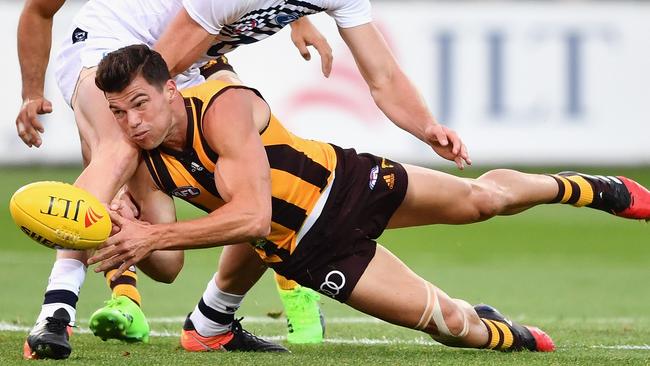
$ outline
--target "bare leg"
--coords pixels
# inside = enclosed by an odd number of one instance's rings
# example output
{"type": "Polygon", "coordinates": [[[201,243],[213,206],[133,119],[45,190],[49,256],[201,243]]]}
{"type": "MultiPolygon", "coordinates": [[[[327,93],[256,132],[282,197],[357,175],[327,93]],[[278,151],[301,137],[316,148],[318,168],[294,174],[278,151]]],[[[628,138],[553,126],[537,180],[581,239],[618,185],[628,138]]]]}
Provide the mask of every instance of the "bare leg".
{"type": "Polygon", "coordinates": [[[483,347],[488,341],[487,330],[472,307],[463,300],[453,299],[439,289],[417,275],[395,256],[383,247],[378,244],[376,254],[352,292],[347,304],[363,312],[388,322],[410,328],[424,331],[441,343],[452,346],[483,347]],[[433,310],[437,301],[438,310],[433,310]]]}
{"type": "Polygon", "coordinates": [[[415,166],[405,165],[409,181],[407,192],[403,202],[391,218],[388,228],[393,228],[435,224],[466,224],[485,220],[497,215],[509,215],[518,213],[536,205],[547,203],[554,199],[558,192],[558,184],[554,179],[546,175],[528,174],[506,169],[491,170],[477,179],[461,178],[433,170],[415,166]]]}
{"type": "Polygon", "coordinates": [[[218,288],[225,292],[232,294],[243,295],[256,283],[263,274],[267,268],[264,263],[249,244],[243,243],[241,244],[225,246],[219,260],[219,268],[218,273],[215,279],[218,288]]]}

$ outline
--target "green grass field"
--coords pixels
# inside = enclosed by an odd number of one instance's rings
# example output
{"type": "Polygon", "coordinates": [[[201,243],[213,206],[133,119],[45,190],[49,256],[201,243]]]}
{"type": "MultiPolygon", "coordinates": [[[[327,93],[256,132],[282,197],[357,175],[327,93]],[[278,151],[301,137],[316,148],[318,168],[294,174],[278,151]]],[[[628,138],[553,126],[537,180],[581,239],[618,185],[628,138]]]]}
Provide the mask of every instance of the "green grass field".
{"type": "MultiPolygon", "coordinates": [[[[650,276],[650,226],[645,223],[623,220],[600,212],[569,207],[543,206],[514,217],[498,218],[485,223],[459,227],[430,227],[386,232],[380,241],[417,272],[454,296],[476,303],[481,302],[492,304],[515,320],[540,326],[554,338],[558,349],[554,354],[519,353],[507,354],[489,351],[452,349],[434,344],[425,334],[375,321],[341,304],[325,299],[321,303],[328,322],[326,343],[318,346],[289,346],[292,354],[278,355],[224,353],[190,354],[178,349],[178,335],[184,315],[193,309],[214,270],[220,250],[204,250],[188,253],[185,268],[173,285],[157,284],[142,276],[139,282],[145,309],[156,335],[148,345],[123,344],[116,341],[104,342],[84,332],[88,316],[110,296],[101,276],[89,271],[78,304],[79,327],[72,339],[74,350],[67,364],[94,365],[195,365],[200,364],[329,365],[394,364],[405,365],[436,364],[491,365],[556,365],[650,364],[650,292],[647,287],[650,276]]],[[[6,208],[11,194],[22,185],[36,180],[73,180],[79,170],[68,168],[2,168],[0,185],[0,229],[3,234],[0,257],[0,365],[24,364],[21,358],[22,343],[39,310],[54,252],[31,241],[15,227],[6,208]]],[[[240,311],[245,327],[256,334],[282,342],[286,332],[283,318],[273,319],[266,314],[282,310],[271,276],[267,274],[250,293],[240,311]]],[[[612,174],[623,173],[650,186],[650,168],[586,170],[612,174]]],[[[199,213],[182,204],[178,216],[186,218],[199,213]]],[[[479,170],[471,169],[468,174],[477,176],[479,170]]]]}

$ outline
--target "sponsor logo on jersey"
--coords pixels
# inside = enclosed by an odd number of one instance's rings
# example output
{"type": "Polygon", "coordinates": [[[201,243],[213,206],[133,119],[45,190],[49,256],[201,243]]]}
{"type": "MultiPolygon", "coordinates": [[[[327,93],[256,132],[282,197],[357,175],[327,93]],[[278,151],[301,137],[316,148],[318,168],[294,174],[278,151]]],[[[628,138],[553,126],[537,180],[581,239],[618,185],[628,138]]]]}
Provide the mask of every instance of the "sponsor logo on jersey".
{"type": "Polygon", "coordinates": [[[333,270],[328,273],[325,278],[323,283],[319,286],[319,292],[332,297],[336,297],[344,287],[346,283],[346,277],[341,271],[337,270],[333,270]]]}
{"type": "Polygon", "coordinates": [[[205,169],[201,165],[195,162],[191,162],[191,172],[193,173],[197,171],[202,171],[205,169]]]}
{"type": "Polygon", "coordinates": [[[374,190],[374,188],[376,184],[377,178],[378,180],[379,167],[380,166],[376,165],[370,170],[369,181],[369,186],[370,190],[374,190]]]}
{"type": "Polygon", "coordinates": [[[86,228],[90,227],[98,221],[103,218],[103,216],[95,212],[92,207],[89,207],[87,211],[86,211],[84,224],[86,228]]]}
{"type": "Polygon", "coordinates": [[[389,189],[393,189],[395,181],[395,177],[393,173],[385,175],[384,174],[383,178],[387,185],[389,189]]]}
{"type": "Polygon", "coordinates": [[[287,14],[287,13],[282,12],[278,14],[277,14],[275,18],[275,23],[283,27],[298,19],[300,15],[296,13],[287,14]]]}
{"type": "Polygon", "coordinates": [[[183,199],[187,199],[192,198],[199,196],[201,192],[199,188],[191,186],[183,186],[175,189],[171,192],[172,195],[179,198],[183,199]]]}

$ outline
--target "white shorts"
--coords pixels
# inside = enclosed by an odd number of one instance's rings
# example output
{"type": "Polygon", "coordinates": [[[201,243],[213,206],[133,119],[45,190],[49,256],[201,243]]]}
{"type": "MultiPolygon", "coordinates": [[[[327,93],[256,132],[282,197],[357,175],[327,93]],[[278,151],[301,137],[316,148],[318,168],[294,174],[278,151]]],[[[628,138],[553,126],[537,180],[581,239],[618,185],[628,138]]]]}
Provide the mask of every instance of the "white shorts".
{"type": "MultiPolygon", "coordinates": [[[[55,75],[58,86],[66,102],[71,106],[71,100],[75,90],[80,73],[83,68],[89,68],[97,66],[104,56],[108,53],[123,47],[134,44],[146,44],[152,48],[152,41],[138,38],[125,32],[114,32],[108,34],[104,31],[87,30],[80,26],[73,24],[60,48],[55,61],[55,75]]],[[[199,70],[199,64],[196,64],[175,78],[179,89],[195,86],[205,81],[199,70]]]]}

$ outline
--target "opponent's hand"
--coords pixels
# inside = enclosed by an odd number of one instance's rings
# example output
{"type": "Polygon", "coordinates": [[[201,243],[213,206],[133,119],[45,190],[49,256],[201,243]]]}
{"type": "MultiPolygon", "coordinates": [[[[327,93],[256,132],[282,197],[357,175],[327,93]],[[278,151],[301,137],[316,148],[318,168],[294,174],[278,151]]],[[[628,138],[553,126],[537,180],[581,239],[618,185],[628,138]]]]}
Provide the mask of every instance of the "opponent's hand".
{"type": "Polygon", "coordinates": [[[37,115],[47,114],[52,112],[52,106],[51,102],[43,97],[32,99],[26,99],[23,103],[16,119],[16,126],[18,135],[28,147],[40,147],[42,142],[40,134],[44,132],[44,128],[41,122],[38,120],[37,115]]]}
{"type": "Polygon", "coordinates": [[[465,145],[455,131],[442,125],[437,124],[426,127],[425,134],[426,141],[438,155],[450,161],[454,161],[459,169],[464,169],[464,164],[471,165],[472,163],[465,145]]]}
{"type": "Polygon", "coordinates": [[[291,39],[303,58],[308,61],[311,59],[311,55],[307,47],[312,46],[316,49],[320,56],[321,60],[321,66],[322,72],[325,77],[329,77],[331,72],[333,59],[332,50],[327,40],[313,25],[305,16],[291,23],[291,39]]]}
{"type": "Polygon", "coordinates": [[[128,219],[121,216],[116,212],[109,211],[112,222],[119,227],[119,231],[110,237],[105,243],[98,247],[94,255],[88,261],[88,266],[99,262],[99,265],[93,270],[97,273],[116,268],[118,270],[113,274],[113,279],[117,278],[132,265],[136,264],[147,256],[156,249],[155,244],[158,240],[156,232],[151,225],[145,222],[128,219]]]}

